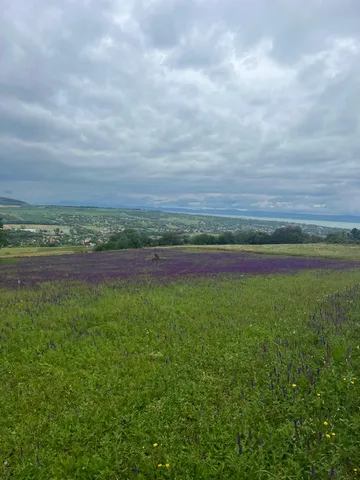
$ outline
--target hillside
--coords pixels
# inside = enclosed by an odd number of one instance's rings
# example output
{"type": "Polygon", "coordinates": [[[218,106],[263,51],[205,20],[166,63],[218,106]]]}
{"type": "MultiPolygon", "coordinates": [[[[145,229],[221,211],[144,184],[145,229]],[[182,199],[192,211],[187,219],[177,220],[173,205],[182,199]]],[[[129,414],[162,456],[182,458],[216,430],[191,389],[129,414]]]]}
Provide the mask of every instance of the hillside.
{"type": "Polygon", "coordinates": [[[30,205],[26,202],[22,201],[19,200],[6,197],[0,197],[0,206],[23,206],[30,205]]]}
{"type": "MultiPolygon", "coordinates": [[[[224,216],[216,216],[167,212],[148,210],[82,207],[37,206],[25,204],[13,209],[8,203],[8,209],[2,204],[0,196],[0,205],[3,205],[1,213],[5,224],[16,225],[60,225],[76,228],[82,227],[96,231],[114,231],[120,228],[133,228],[153,236],[166,231],[182,231],[187,234],[208,233],[221,233],[227,231],[233,231],[257,230],[269,233],[282,226],[287,225],[287,221],[271,221],[260,219],[249,219],[242,217],[233,218],[224,216]]],[[[301,228],[307,233],[325,236],[335,229],[318,225],[305,225],[301,228]]]]}

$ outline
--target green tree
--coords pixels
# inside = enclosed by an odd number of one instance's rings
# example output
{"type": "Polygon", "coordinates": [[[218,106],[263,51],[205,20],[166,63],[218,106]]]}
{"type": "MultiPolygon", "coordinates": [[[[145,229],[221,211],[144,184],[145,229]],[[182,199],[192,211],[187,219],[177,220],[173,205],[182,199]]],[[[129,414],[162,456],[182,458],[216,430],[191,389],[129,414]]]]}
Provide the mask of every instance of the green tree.
{"type": "Polygon", "coordinates": [[[138,248],[142,247],[140,235],[136,230],[132,229],[126,229],[121,232],[111,237],[109,243],[114,245],[113,249],[119,249],[138,248]]]}
{"type": "Polygon", "coordinates": [[[235,245],[236,244],[246,244],[248,240],[251,233],[252,232],[243,231],[239,231],[234,234],[235,245]]]}
{"type": "Polygon", "coordinates": [[[235,244],[235,238],[233,233],[231,232],[224,232],[218,236],[218,244],[223,245],[235,244]]]}
{"type": "Polygon", "coordinates": [[[304,233],[303,233],[301,228],[296,226],[289,226],[287,227],[281,227],[275,230],[271,237],[270,243],[281,244],[299,244],[304,243],[305,239],[304,233]]]}
{"type": "Polygon", "coordinates": [[[124,249],[135,249],[145,247],[151,245],[151,238],[144,234],[140,233],[134,229],[126,229],[122,231],[115,233],[111,235],[108,242],[104,244],[95,247],[95,251],[115,250],[124,249]]]}
{"type": "Polygon", "coordinates": [[[193,237],[193,243],[196,245],[211,245],[215,244],[217,239],[216,240],[216,236],[204,233],[203,234],[195,235],[197,236],[193,237]]]}
{"type": "Polygon", "coordinates": [[[3,228],[3,221],[1,217],[0,219],[0,248],[6,245],[7,243],[6,234],[3,228]]]}
{"type": "Polygon", "coordinates": [[[349,237],[352,242],[360,243],[360,230],[356,228],[353,228],[350,233],[349,237]]]}
{"type": "Polygon", "coordinates": [[[324,238],[318,235],[307,235],[306,243],[322,243],[324,242],[324,238]]]}
{"type": "Polygon", "coordinates": [[[328,234],[325,241],[328,243],[337,244],[348,243],[349,239],[349,237],[346,231],[342,231],[338,232],[332,232],[328,234]]]}
{"type": "Polygon", "coordinates": [[[166,232],[160,237],[158,242],[159,246],[167,246],[182,245],[183,243],[182,239],[179,233],[175,232],[166,232]]]}

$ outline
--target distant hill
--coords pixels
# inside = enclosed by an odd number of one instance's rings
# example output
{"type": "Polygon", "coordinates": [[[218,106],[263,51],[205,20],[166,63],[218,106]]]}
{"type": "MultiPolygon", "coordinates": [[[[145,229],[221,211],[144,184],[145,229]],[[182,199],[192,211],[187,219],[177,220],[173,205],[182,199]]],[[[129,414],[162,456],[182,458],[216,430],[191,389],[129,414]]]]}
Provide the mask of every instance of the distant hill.
{"type": "Polygon", "coordinates": [[[28,203],[23,201],[6,197],[0,197],[0,206],[19,206],[28,205],[28,203]]]}

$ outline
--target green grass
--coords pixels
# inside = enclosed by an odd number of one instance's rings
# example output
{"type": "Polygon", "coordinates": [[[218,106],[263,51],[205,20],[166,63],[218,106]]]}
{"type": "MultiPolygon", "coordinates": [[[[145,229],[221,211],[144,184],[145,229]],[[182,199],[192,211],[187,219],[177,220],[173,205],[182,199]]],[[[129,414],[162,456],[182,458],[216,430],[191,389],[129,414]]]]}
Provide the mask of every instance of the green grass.
{"type": "Polygon", "coordinates": [[[0,249],[0,258],[25,257],[35,256],[54,255],[59,255],[76,253],[80,253],[85,251],[87,247],[79,246],[71,246],[49,247],[6,247],[0,249]]]}
{"type": "MultiPolygon", "coordinates": [[[[178,247],[185,248],[190,252],[192,251],[196,252],[200,250],[204,251],[209,250],[244,251],[244,252],[270,255],[289,256],[299,256],[340,259],[349,260],[360,260],[360,245],[323,244],[302,244],[298,245],[228,245],[198,246],[192,245],[178,247]]],[[[4,248],[0,249],[0,258],[52,255],[56,255],[78,253],[85,251],[85,247],[81,246],[42,247],[30,247],[18,247],[4,248]]],[[[161,247],[164,248],[175,248],[173,247],[161,247]]]]}
{"type": "Polygon", "coordinates": [[[13,264],[18,262],[20,260],[17,258],[11,258],[13,257],[5,258],[1,258],[0,256],[0,266],[2,265],[9,264],[13,264]]]}
{"type": "Polygon", "coordinates": [[[68,229],[69,227],[65,225],[44,224],[27,224],[25,223],[21,225],[19,224],[9,224],[4,226],[7,227],[11,229],[20,229],[24,227],[26,228],[24,229],[37,229],[54,230],[57,228],[61,229],[60,230],[64,229],[68,229]]]}
{"type": "Polygon", "coordinates": [[[38,290],[1,290],[0,343],[0,479],[189,479],[329,479],[331,469],[335,468],[335,478],[355,478],[354,468],[360,469],[360,413],[359,408],[360,376],[359,271],[342,272],[307,272],[301,274],[189,280],[184,280],[164,286],[120,284],[113,286],[93,287],[65,284],[44,285],[38,290]]]}
{"type": "Polygon", "coordinates": [[[224,250],[228,251],[230,250],[271,255],[294,256],[301,256],[323,258],[345,259],[352,260],[360,260],[360,245],[323,244],[302,244],[274,245],[229,245],[197,246],[191,245],[184,247],[193,250],[224,250]]]}

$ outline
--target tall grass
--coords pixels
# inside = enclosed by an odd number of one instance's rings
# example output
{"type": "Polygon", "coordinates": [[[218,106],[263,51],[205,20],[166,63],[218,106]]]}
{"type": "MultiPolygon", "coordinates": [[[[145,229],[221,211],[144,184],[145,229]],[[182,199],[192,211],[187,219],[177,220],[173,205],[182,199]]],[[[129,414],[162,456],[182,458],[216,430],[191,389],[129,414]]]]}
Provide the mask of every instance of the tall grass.
{"type": "Polygon", "coordinates": [[[79,245],[81,246],[70,246],[48,247],[38,247],[34,246],[20,247],[5,247],[0,249],[0,259],[4,258],[19,257],[49,256],[50,255],[61,255],[68,254],[89,252],[90,251],[87,247],[79,245]]]}
{"type": "Polygon", "coordinates": [[[356,244],[350,245],[317,243],[319,244],[280,244],[258,245],[219,245],[197,246],[191,245],[183,247],[190,251],[197,251],[201,250],[206,251],[212,250],[245,252],[257,254],[275,255],[282,256],[299,256],[321,258],[326,258],[350,260],[360,260],[360,245],[356,244]]]}
{"type": "Polygon", "coordinates": [[[270,479],[355,478],[360,465],[360,413],[359,409],[360,377],[359,271],[342,272],[306,272],[302,274],[183,280],[165,285],[134,285],[125,283],[91,288],[75,284],[46,284],[36,290],[17,289],[1,290],[0,323],[0,479],[7,479],[205,479],[270,479]]]}

